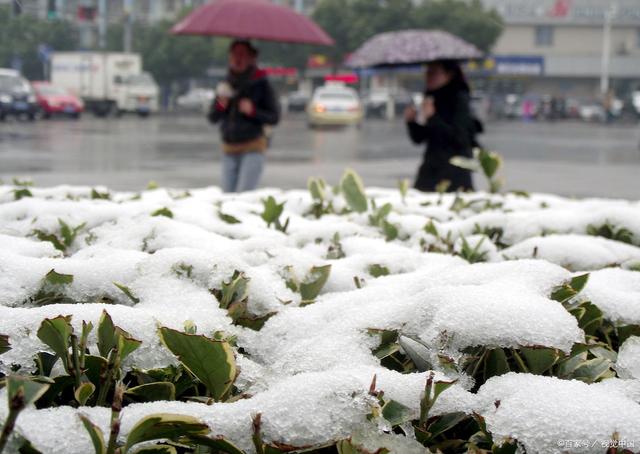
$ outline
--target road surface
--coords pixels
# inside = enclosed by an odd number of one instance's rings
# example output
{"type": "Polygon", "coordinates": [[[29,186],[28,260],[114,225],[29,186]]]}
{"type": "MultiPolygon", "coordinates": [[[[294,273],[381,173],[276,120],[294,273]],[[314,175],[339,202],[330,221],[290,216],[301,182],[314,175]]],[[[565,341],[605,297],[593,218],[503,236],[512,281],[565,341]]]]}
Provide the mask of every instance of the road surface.
{"type": "MultiPolygon", "coordinates": [[[[87,117],[77,121],[59,119],[32,123],[11,121],[0,124],[0,178],[8,182],[14,177],[31,177],[39,187],[66,184],[103,185],[120,190],[139,190],[151,180],[172,187],[198,187],[220,184],[219,141],[217,130],[198,115],[165,116],[147,119],[132,117],[104,120],[87,117]]],[[[504,122],[487,125],[487,133],[480,138],[484,145],[501,153],[505,159],[506,188],[555,193],[580,197],[592,196],[640,199],[640,125],[605,125],[567,122],[549,123],[504,122]]],[[[287,188],[304,187],[309,176],[323,176],[330,182],[336,182],[346,166],[360,172],[367,186],[396,186],[399,179],[413,177],[421,158],[422,148],[410,145],[401,121],[367,120],[362,129],[348,128],[309,130],[303,115],[291,115],[275,131],[263,185],[287,188]]],[[[476,177],[479,188],[485,187],[481,177],[476,177]]]]}

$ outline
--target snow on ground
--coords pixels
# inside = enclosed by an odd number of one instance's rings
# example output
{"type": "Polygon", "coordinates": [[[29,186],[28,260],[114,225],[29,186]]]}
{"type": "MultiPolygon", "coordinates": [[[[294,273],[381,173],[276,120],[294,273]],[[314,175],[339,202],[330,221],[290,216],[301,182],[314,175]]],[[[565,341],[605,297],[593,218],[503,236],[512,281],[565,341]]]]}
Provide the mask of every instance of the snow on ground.
{"type": "MultiPolygon", "coordinates": [[[[8,335],[13,348],[0,357],[3,372],[16,365],[32,371],[34,354],[46,348],[35,335],[43,318],[72,314],[76,331],[85,320],[96,323],[105,309],[116,324],[144,343],[128,359],[125,367],[153,368],[175,363],[175,358],[158,342],[158,325],[180,329],[192,322],[206,336],[220,330],[236,336],[245,354],[237,354],[241,371],[237,386],[253,395],[250,399],[212,405],[179,402],[130,405],[124,410],[123,435],[143,416],[160,411],[195,415],[211,426],[213,435],[224,435],[251,453],[251,414],[262,413],[265,439],[302,447],[359,434],[372,440],[382,436],[377,426],[366,418],[373,403],[367,391],[374,374],[384,394],[418,412],[426,373],[400,374],[382,367],[372,351],[380,341],[369,330],[396,330],[425,344],[433,358],[442,352],[454,357],[467,347],[552,347],[566,352],[586,339],[575,318],[549,295],[577,272],[592,272],[582,297],[596,304],[612,324],[640,324],[640,272],[619,267],[640,260],[640,203],[603,200],[570,200],[548,195],[439,195],[378,189],[367,191],[379,207],[392,204],[387,220],[398,232],[389,242],[384,229],[366,214],[340,213],[347,206],[342,196],[330,195],[335,213],[314,218],[309,192],[268,189],[240,195],[222,194],[216,187],[189,191],[158,189],[135,193],[109,193],[110,200],[91,200],[92,188],[64,187],[45,189],[29,188],[33,196],[14,201],[15,187],[0,186],[0,334],[8,335]],[[275,313],[260,332],[234,325],[212,293],[237,270],[245,273],[249,280],[249,310],[256,315],[275,313]],[[304,280],[312,267],[332,265],[330,277],[313,305],[302,305],[301,295],[286,284],[288,279],[304,280]],[[261,217],[264,199],[269,196],[286,203],[281,220],[290,219],[286,234],[268,226],[261,217]],[[42,291],[51,289],[45,278],[50,271],[73,276],[73,282],[56,289],[65,304],[42,305],[42,291]],[[55,234],[64,244],[63,224],[78,233],[59,249],[44,237],[55,234]],[[125,285],[138,302],[134,301],[113,283],[125,285]]],[[[558,440],[607,439],[615,432],[640,446],[640,351],[637,337],[630,337],[620,350],[615,368],[624,379],[592,384],[516,373],[490,379],[475,395],[464,376],[438,400],[433,414],[458,411],[483,414],[495,439],[516,438],[532,452],[603,452],[589,448],[560,446],[558,440]]],[[[109,413],[102,408],[27,410],[17,426],[42,452],[89,453],[90,442],[74,414],[85,413],[107,433],[109,413]]],[[[396,452],[421,452],[421,448],[407,439],[393,438],[396,452]]],[[[88,348],[95,349],[96,338],[91,336],[88,348]]]]}

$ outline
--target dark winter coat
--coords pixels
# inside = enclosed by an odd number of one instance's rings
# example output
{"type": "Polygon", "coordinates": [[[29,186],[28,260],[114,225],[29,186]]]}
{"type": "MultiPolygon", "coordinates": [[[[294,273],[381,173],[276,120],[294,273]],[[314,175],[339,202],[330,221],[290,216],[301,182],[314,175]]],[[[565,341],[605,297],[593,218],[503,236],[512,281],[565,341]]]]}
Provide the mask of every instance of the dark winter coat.
{"type": "Polygon", "coordinates": [[[252,141],[264,136],[264,125],[277,125],[280,118],[280,107],[275,92],[263,71],[253,68],[249,74],[237,76],[228,75],[228,80],[236,92],[225,109],[216,100],[212,105],[208,115],[209,120],[214,124],[219,122],[223,142],[230,144],[238,144],[252,141]],[[239,111],[239,101],[243,98],[248,98],[253,102],[255,109],[252,115],[248,116],[239,111]]]}
{"type": "Polygon", "coordinates": [[[426,125],[421,125],[415,122],[407,122],[408,132],[411,139],[415,144],[426,143],[426,150],[414,186],[417,190],[426,191],[434,191],[439,183],[444,180],[450,181],[449,191],[473,189],[472,183],[471,172],[453,165],[449,162],[452,157],[457,156],[471,157],[477,130],[477,122],[471,114],[470,105],[470,96],[465,84],[460,84],[453,82],[435,91],[426,92],[426,96],[434,97],[435,109],[436,113],[428,121],[426,125]]]}

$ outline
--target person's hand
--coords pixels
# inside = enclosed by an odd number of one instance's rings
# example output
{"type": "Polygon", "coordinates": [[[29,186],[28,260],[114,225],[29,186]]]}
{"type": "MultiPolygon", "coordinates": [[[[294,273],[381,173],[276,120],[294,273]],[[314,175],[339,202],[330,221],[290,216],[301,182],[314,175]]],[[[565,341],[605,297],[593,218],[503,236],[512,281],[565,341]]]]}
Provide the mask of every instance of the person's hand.
{"type": "Polygon", "coordinates": [[[424,116],[425,120],[428,120],[435,115],[436,112],[435,105],[433,98],[429,97],[427,97],[423,100],[422,107],[422,112],[424,116]]]}
{"type": "Polygon", "coordinates": [[[417,117],[417,112],[416,108],[412,105],[408,106],[407,106],[404,112],[404,117],[406,122],[415,122],[417,117]]]}
{"type": "Polygon", "coordinates": [[[253,116],[255,112],[255,108],[253,103],[250,99],[246,98],[242,98],[239,102],[239,106],[238,107],[240,112],[248,116],[253,116]]]}
{"type": "Polygon", "coordinates": [[[226,110],[228,108],[229,104],[229,98],[220,96],[216,97],[216,103],[220,105],[222,108],[226,110]]]}

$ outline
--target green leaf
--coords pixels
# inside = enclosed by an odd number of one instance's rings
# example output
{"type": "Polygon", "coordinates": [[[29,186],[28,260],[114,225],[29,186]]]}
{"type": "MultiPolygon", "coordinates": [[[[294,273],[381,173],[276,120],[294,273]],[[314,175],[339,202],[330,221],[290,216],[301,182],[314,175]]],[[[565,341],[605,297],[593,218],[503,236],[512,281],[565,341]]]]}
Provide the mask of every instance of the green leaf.
{"type": "Polygon", "coordinates": [[[101,376],[102,371],[107,370],[108,364],[107,359],[101,356],[87,355],[85,357],[85,368],[84,372],[86,376],[96,387],[101,386],[102,377],[101,376]]]}
{"type": "Polygon", "coordinates": [[[73,332],[73,328],[70,323],[71,319],[71,316],[63,316],[61,315],[52,319],[44,319],[38,330],[37,335],[39,339],[53,350],[56,355],[65,361],[68,356],[70,341],[70,337],[73,332]]]}
{"type": "Polygon", "coordinates": [[[382,227],[385,237],[386,241],[392,241],[396,239],[398,237],[399,233],[398,229],[395,225],[390,223],[383,219],[382,223],[382,227]]]}
{"type": "Polygon", "coordinates": [[[42,231],[42,230],[37,229],[32,232],[39,240],[45,242],[50,242],[58,250],[64,252],[66,249],[66,247],[60,239],[56,235],[42,231]]]}
{"type": "Polygon", "coordinates": [[[33,446],[30,441],[25,439],[22,445],[18,450],[19,454],[43,454],[42,452],[33,447],[33,446]]]}
{"type": "Polygon", "coordinates": [[[382,409],[382,416],[390,423],[392,427],[403,424],[406,422],[410,421],[414,418],[414,414],[413,410],[393,400],[386,401],[382,409]]]}
{"type": "Polygon", "coordinates": [[[127,397],[137,402],[171,401],[175,400],[175,386],[173,383],[165,382],[158,382],[154,383],[150,383],[141,385],[127,389],[124,394],[127,397]]]}
{"type": "Polygon", "coordinates": [[[468,158],[460,156],[455,156],[450,159],[449,163],[454,166],[468,170],[476,172],[481,168],[478,163],[475,159],[468,158]]]}
{"type": "Polygon", "coordinates": [[[15,200],[19,200],[23,198],[29,197],[33,197],[33,195],[29,189],[23,188],[21,189],[17,189],[13,191],[15,200]]]}
{"type": "Polygon", "coordinates": [[[9,341],[9,337],[6,335],[0,335],[0,355],[7,352],[7,351],[11,350],[10,342],[9,341]]]}
{"type": "Polygon", "coordinates": [[[210,431],[209,427],[194,417],[174,414],[159,413],[147,416],[141,420],[130,430],[125,446],[123,450],[123,454],[127,454],[132,447],[139,443],[161,439],[166,440],[177,441],[183,437],[207,435],[210,431]]]}
{"type": "Polygon", "coordinates": [[[229,454],[244,454],[246,453],[227,440],[221,437],[214,437],[214,438],[202,436],[193,436],[193,435],[189,437],[189,442],[202,446],[212,448],[214,452],[229,454]]]}
{"type": "Polygon", "coordinates": [[[92,189],[91,194],[91,199],[94,200],[110,200],[111,196],[108,192],[104,193],[99,193],[96,189],[92,189]]]}
{"type": "Polygon", "coordinates": [[[76,400],[81,406],[85,406],[87,401],[94,393],[96,388],[94,384],[90,382],[85,382],[80,385],[74,392],[74,396],[76,400]]]}
{"type": "Polygon", "coordinates": [[[140,303],[140,299],[135,296],[132,292],[129,287],[123,284],[117,282],[113,282],[114,285],[120,290],[135,304],[136,304],[140,303]]]}
{"type": "Polygon", "coordinates": [[[250,279],[242,272],[235,270],[232,276],[228,282],[221,282],[221,289],[214,289],[212,292],[219,302],[221,308],[226,309],[233,303],[245,300],[248,296],[248,286],[250,279]]]}
{"type": "Polygon", "coordinates": [[[142,342],[134,338],[127,332],[116,326],[115,332],[118,344],[118,350],[120,357],[121,361],[123,361],[134,351],[138,349],[142,342]]]}
{"type": "Polygon", "coordinates": [[[601,345],[595,345],[597,346],[590,347],[589,350],[590,353],[597,358],[601,358],[606,359],[614,363],[617,361],[617,352],[610,350],[607,346],[601,345]]]}
{"type": "Polygon", "coordinates": [[[587,360],[588,354],[588,346],[581,344],[576,344],[572,349],[571,353],[560,361],[557,367],[556,375],[561,378],[569,378],[579,366],[587,360]]]}
{"type": "Polygon", "coordinates": [[[578,326],[589,336],[595,335],[597,330],[601,327],[604,319],[604,316],[601,310],[593,304],[589,302],[585,302],[576,308],[569,311],[578,321],[578,326]]]}
{"type": "Polygon", "coordinates": [[[400,336],[399,343],[403,350],[413,363],[418,371],[423,372],[433,369],[429,355],[429,352],[426,346],[412,338],[400,336]]]}
{"type": "Polygon", "coordinates": [[[478,159],[485,175],[487,178],[492,179],[496,173],[502,165],[502,158],[499,154],[485,150],[480,150],[478,157],[478,159]]]}
{"type": "Polygon", "coordinates": [[[578,294],[585,286],[589,278],[589,274],[585,274],[573,278],[568,282],[558,287],[552,292],[551,299],[563,303],[568,301],[578,294]]]}
{"type": "Polygon", "coordinates": [[[560,352],[552,348],[538,347],[522,347],[520,350],[526,361],[529,372],[533,374],[542,375],[554,366],[562,356],[560,352]]]}
{"type": "Polygon", "coordinates": [[[87,416],[80,414],[78,415],[82,422],[91,439],[94,449],[94,454],[106,454],[106,447],[104,435],[102,431],[97,425],[93,424],[87,416]]]}
{"type": "Polygon", "coordinates": [[[375,213],[369,216],[369,221],[372,226],[377,226],[382,227],[383,223],[391,212],[393,207],[390,203],[387,203],[375,211],[375,213]]]}
{"type": "Polygon", "coordinates": [[[60,232],[62,236],[63,240],[63,244],[64,244],[66,248],[70,247],[80,231],[86,226],[86,223],[83,223],[76,227],[72,228],[62,220],[58,219],[61,228],[60,232]]]}
{"type": "Polygon", "coordinates": [[[468,417],[464,412],[454,412],[440,415],[434,418],[434,420],[429,424],[427,429],[432,439],[433,439],[442,434],[448,430],[454,427],[468,417]]]}
{"type": "Polygon", "coordinates": [[[378,359],[383,359],[391,355],[399,350],[398,339],[398,330],[371,329],[366,330],[370,336],[380,336],[380,345],[371,351],[378,359]]]}
{"type": "Polygon", "coordinates": [[[305,279],[300,285],[300,292],[303,301],[313,301],[319,294],[329,278],[331,270],[331,265],[323,265],[325,266],[313,267],[305,279]]]}
{"type": "Polygon", "coordinates": [[[18,408],[21,410],[34,403],[45,394],[50,385],[46,383],[38,382],[27,376],[23,376],[9,375],[6,380],[7,382],[7,395],[10,403],[16,401],[19,403],[18,408]]]}
{"type": "Polygon", "coordinates": [[[361,213],[367,212],[368,204],[363,184],[361,178],[353,170],[349,169],[345,171],[339,186],[350,209],[356,212],[361,213]]]}
{"type": "Polygon", "coordinates": [[[234,353],[228,342],[224,341],[213,340],[201,335],[189,335],[163,326],[159,331],[161,339],[167,347],[193,375],[205,385],[213,398],[217,401],[221,400],[229,391],[235,379],[237,371],[234,353]]]}
{"type": "Polygon", "coordinates": [[[68,285],[73,282],[74,276],[67,274],[61,274],[52,269],[47,274],[45,277],[45,281],[50,284],[55,285],[68,285]]]}
{"type": "Polygon", "coordinates": [[[401,179],[398,184],[399,189],[403,203],[405,202],[407,194],[408,194],[409,186],[409,180],[407,179],[401,179]]]}
{"type": "Polygon", "coordinates": [[[316,201],[320,202],[324,201],[325,197],[324,186],[320,179],[313,178],[308,178],[308,188],[310,192],[312,199],[316,201]]]}
{"type": "Polygon", "coordinates": [[[237,224],[241,223],[241,221],[235,217],[231,215],[223,213],[222,211],[218,211],[218,215],[221,220],[228,224],[237,224]]]}
{"type": "Polygon", "coordinates": [[[234,325],[242,326],[253,330],[258,331],[263,327],[267,320],[276,314],[276,312],[272,312],[261,316],[254,315],[249,312],[247,306],[247,298],[241,299],[243,300],[233,302],[227,309],[228,315],[232,318],[234,325]]]}
{"type": "Polygon", "coordinates": [[[373,264],[368,267],[368,271],[371,276],[375,278],[381,277],[382,276],[386,276],[390,274],[390,272],[388,268],[384,266],[377,264],[373,264]]]}
{"type": "Polygon", "coordinates": [[[112,318],[104,309],[98,324],[98,340],[97,344],[100,355],[104,358],[108,358],[110,351],[117,346],[117,339],[112,318]]]}
{"type": "Polygon", "coordinates": [[[502,375],[510,372],[508,361],[504,350],[500,348],[496,348],[489,351],[486,359],[485,366],[485,376],[487,379],[491,377],[496,376],[502,375]]]}
{"type": "Polygon", "coordinates": [[[135,451],[135,454],[177,454],[177,450],[173,446],[167,445],[153,445],[155,446],[144,447],[135,451]]]}
{"type": "Polygon", "coordinates": [[[501,445],[494,444],[492,448],[492,454],[516,454],[518,451],[518,444],[513,440],[509,439],[503,441],[501,445]]]}
{"type": "Polygon", "coordinates": [[[616,329],[618,335],[619,343],[620,344],[624,343],[629,337],[634,336],[640,336],[640,325],[625,325],[623,326],[618,326],[616,329]]]}
{"type": "Polygon", "coordinates": [[[590,360],[585,361],[576,368],[571,376],[571,378],[583,381],[589,383],[593,383],[605,377],[613,364],[608,359],[602,358],[595,358],[590,360]]]}
{"type": "Polygon", "coordinates": [[[171,210],[165,207],[155,211],[150,215],[154,217],[162,216],[170,218],[173,218],[174,216],[171,210]]]}
{"type": "Polygon", "coordinates": [[[262,219],[266,222],[268,226],[277,222],[279,218],[283,212],[285,203],[278,204],[273,196],[270,196],[266,199],[262,199],[263,207],[263,212],[261,215],[262,219]]]}
{"type": "Polygon", "coordinates": [[[439,233],[433,221],[434,220],[430,220],[424,228],[425,232],[430,234],[437,238],[439,238],[439,233]]]}
{"type": "Polygon", "coordinates": [[[352,444],[350,440],[342,440],[336,443],[336,447],[338,454],[362,454],[362,452],[352,444]]]}

